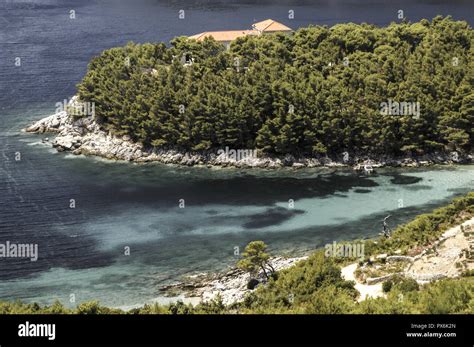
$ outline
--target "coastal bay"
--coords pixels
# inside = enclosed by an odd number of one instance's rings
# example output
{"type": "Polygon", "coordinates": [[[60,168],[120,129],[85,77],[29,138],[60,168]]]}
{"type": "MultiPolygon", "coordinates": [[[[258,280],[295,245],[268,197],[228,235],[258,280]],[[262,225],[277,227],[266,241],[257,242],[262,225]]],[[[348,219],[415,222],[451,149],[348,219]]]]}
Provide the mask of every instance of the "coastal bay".
{"type": "MultiPolygon", "coordinates": [[[[242,251],[247,242],[262,238],[269,246],[272,254],[291,258],[302,256],[335,240],[360,239],[377,236],[381,231],[383,218],[391,213],[390,227],[394,227],[473,189],[474,167],[470,165],[454,165],[411,168],[381,168],[373,175],[360,174],[349,168],[283,168],[276,170],[194,167],[107,160],[92,156],[73,155],[67,152],[58,152],[40,139],[45,137],[54,138],[54,134],[24,134],[18,126],[8,138],[2,154],[9,158],[2,166],[10,176],[2,182],[3,199],[1,225],[4,237],[10,237],[13,224],[18,240],[39,244],[38,262],[18,263],[10,269],[2,268],[1,299],[8,300],[14,292],[21,300],[48,303],[58,299],[68,304],[70,294],[75,293],[78,301],[98,300],[105,305],[116,307],[132,307],[148,302],[169,302],[159,289],[196,274],[230,270],[239,258],[233,254],[236,246],[242,251]],[[22,152],[22,161],[15,162],[16,151],[22,152]],[[75,199],[76,209],[69,209],[70,199],[75,199]],[[126,256],[124,247],[130,247],[130,256],[126,256]],[[185,208],[179,208],[181,198],[185,203],[185,208]],[[290,208],[290,198],[295,204],[290,208]]],[[[28,117],[34,121],[40,111],[28,117]]]]}
{"type": "MultiPolygon", "coordinates": [[[[39,244],[38,262],[8,259],[0,269],[0,300],[48,303],[58,300],[71,307],[88,300],[99,300],[101,304],[117,307],[137,305],[156,300],[166,301],[159,289],[189,276],[204,272],[227,271],[239,259],[234,254],[235,247],[242,249],[250,240],[263,239],[275,255],[298,257],[335,240],[347,240],[372,237],[381,232],[383,217],[392,213],[391,228],[473,189],[473,165],[453,165],[422,167],[382,168],[369,177],[345,167],[281,168],[277,170],[243,169],[198,166],[188,167],[186,162],[178,166],[152,162],[138,165],[124,156],[121,161],[105,160],[95,155],[75,155],[69,150],[58,153],[52,146],[56,134],[26,134],[20,130],[54,113],[56,103],[75,94],[77,84],[85,74],[89,61],[103,50],[124,45],[129,41],[144,42],[167,41],[174,37],[213,29],[246,27],[255,17],[279,19],[287,14],[287,6],[267,4],[251,7],[237,3],[198,8],[185,27],[177,20],[178,5],[155,2],[153,9],[136,7],[135,12],[115,10],[98,2],[72,1],[66,4],[59,1],[39,1],[33,7],[18,3],[0,4],[5,11],[17,11],[2,25],[0,57],[0,137],[1,146],[0,185],[0,242],[10,241],[39,244]],[[67,15],[72,6],[77,10],[79,20],[70,23],[67,15]],[[22,67],[14,66],[15,57],[22,57],[22,67]],[[185,201],[185,209],[178,208],[181,198],[185,201]],[[70,294],[75,294],[76,302],[70,302],[70,294]],[[130,247],[130,256],[125,255],[125,247],[130,247]],[[75,209],[70,208],[71,199],[75,200],[75,209]],[[289,200],[293,200],[295,206],[289,209],[289,200]]],[[[297,16],[291,27],[297,28],[314,23],[331,25],[341,22],[369,22],[379,25],[389,25],[398,9],[398,4],[377,6],[371,1],[361,5],[358,13],[351,7],[295,6],[297,16]]],[[[459,20],[472,10],[472,5],[454,6],[434,6],[417,1],[403,4],[413,20],[449,13],[459,20]]]]}

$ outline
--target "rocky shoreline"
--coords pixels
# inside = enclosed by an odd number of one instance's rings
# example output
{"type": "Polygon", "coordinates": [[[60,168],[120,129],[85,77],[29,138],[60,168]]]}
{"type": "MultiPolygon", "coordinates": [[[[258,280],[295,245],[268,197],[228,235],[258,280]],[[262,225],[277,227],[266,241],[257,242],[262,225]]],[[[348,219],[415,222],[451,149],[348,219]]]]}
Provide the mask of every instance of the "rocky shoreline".
{"type": "MultiPolygon", "coordinates": [[[[361,271],[368,268],[366,263],[361,268],[357,262],[346,266],[341,269],[342,278],[355,281],[355,287],[361,294],[358,301],[363,300],[367,297],[377,297],[385,295],[382,289],[382,283],[394,276],[399,275],[414,279],[421,284],[439,280],[438,279],[460,277],[463,270],[471,270],[473,266],[468,255],[474,250],[474,217],[445,231],[438,239],[415,256],[400,255],[401,251],[395,251],[392,255],[386,254],[380,254],[369,259],[376,270],[385,266],[389,267],[395,263],[405,264],[404,268],[397,272],[393,272],[377,277],[370,277],[366,274],[361,273],[361,278],[355,277],[355,272],[359,267],[361,271]],[[459,266],[462,262],[466,265],[459,266]]],[[[248,293],[253,292],[247,286],[251,277],[247,272],[237,268],[233,268],[225,273],[203,273],[186,277],[180,282],[163,287],[159,290],[167,297],[176,297],[180,296],[185,298],[196,299],[200,302],[205,302],[215,299],[220,295],[223,304],[229,305],[243,301],[248,293]]],[[[273,257],[270,261],[274,269],[278,271],[292,267],[299,262],[308,258],[307,256],[293,258],[273,257]]],[[[266,280],[261,270],[256,278],[259,282],[258,286],[265,285],[266,280]]]]}
{"type": "MultiPolygon", "coordinates": [[[[267,169],[287,167],[295,168],[314,167],[352,167],[356,170],[364,170],[387,166],[394,167],[414,167],[438,164],[473,163],[474,158],[472,154],[463,156],[456,154],[438,153],[416,157],[394,158],[387,156],[380,157],[352,156],[342,153],[341,158],[315,157],[296,158],[290,154],[283,157],[269,156],[246,156],[239,158],[229,154],[228,149],[224,150],[195,153],[185,153],[171,149],[144,148],[141,144],[135,143],[126,135],[121,137],[115,136],[103,129],[93,116],[83,117],[76,119],[66,111],[62,111],[36,122],[23,130],[29,133],[56,133],[57,135],[52,141],[46,140],[60,152],[67,151],[77,155],[90,155],[115,160],[124,160],[138,163],[155,162],[188,166],[196,166],[194,165],[245,168],[262,168],[267,169]]],[[[74,107],[78,102],[77,97],[73,97],[69,103],[69,107],[74,107]]]]}
{"type": "MultiPolygon", "coordinates": [[[[186,277],[182,282],[169,285],[159,289],[164,295],[174,297],[179,295],[183,295],[187,298],[198,298],[201,302],[206,302],[215,299],[219,294],[222,299],[223,304],[228,305],[243,301],[247,293],[253,290],[246,288],[251,276],[246,272],[238,268],[234,268],[224,273],[204,273],[186,277]]],[[[291,267],[300,261],[307,259],[307,256],[294,258],[274,257],[270,261],[274,269],[278,271],[291,267]]],[[[261,285],[266,281],[262,272],[260,272],[257,277],[261,285]]]]}
{"type": "MultiPolygon", "coordinates": [[[[358,262],[345,266],[341,270],[341,274],[344,279],[354,281],[355,287],[361,294],[358,301],[363,300],[367,297],[377,297],[385,295],[382,289],[382,283],[394,276],[399,275],[414,279],[421,284],[439,280],[445,278],[453,278],[461,276],[463,270],[472,270],[473,266],[470,255],[474,250],[474,218],[470,218],[462,223],[447,230],[434,242],[422,250],[419,254],[412,256],[400,255],[400,250],[395,251],[392,255],[386,254],[380,254],[369,258],[374,269],[389,268],[395,263],[401,263],[406,265],[397,272],[393,272],[377,277],[371,277],[361,271],[361,278],[356,278],[355,273],[358,268],[362,270],[367,269],[367,263],[361,267],[358,262]]],[[[233,268],[225,273],[203,273],[186,277],[180,282],[160,288],[163,295],[170,297],[184,296],[185,298],[196,299],[200,302],[206,302],[221,296],[223,304],[229,305],[243,301],[248,293],[253,292],[247,286],[251,277],[247,272],[237,268],[233,268]]],[[[308,258],[307,256],[292,258],[274,257],[269,260],[277,272],[291,267],[299,262],[308,258]]],[[[266,280],[261,270],[256,278],[259,282],[258,286],[265,285],[266,280]]]]}

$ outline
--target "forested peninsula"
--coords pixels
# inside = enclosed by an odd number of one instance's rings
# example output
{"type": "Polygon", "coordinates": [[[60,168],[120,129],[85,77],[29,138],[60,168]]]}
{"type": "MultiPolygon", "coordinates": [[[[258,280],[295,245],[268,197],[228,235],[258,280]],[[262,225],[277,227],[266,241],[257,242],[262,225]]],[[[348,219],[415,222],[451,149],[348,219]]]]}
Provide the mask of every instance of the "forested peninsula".
{"type": "Polygon", "coordinates": [[[168,46],[163,43],[133,44],[107,50],[90,62],[87,73],[78,86],[77,98],[61,115],[41,121],[26,130],[31,132],[58,131],[61,136],[54,146],[80,154],[93,154],[117,159],[174,162],[164,155],[171,151],[181,162],[184,154],[198,154],[191,164],[207,164],[225,151],[252,150],[252,156],[262,158],[290,158],[290,164],[304,157],[303,165],[308,166],[308,157],[324,164],[323,158],[353,163],[363,159],[385,160],[390,166],[390,158],[421,158],[433,162],[454,158],[457,162],[472,161],[474,133],[474,57],[473,32],[468,23],[439,16],[430,21],[392,23],[386,27],[353,23],[302,28],[290,34],[249,35],[233,41],[228,50],[210,37],[201,42],[185,37],[176,37],[168,46]],[[110,155],[97,148],[114,138],[117,146],[110,155]],[[85,135],[100,131],[104,139],[91,144],[83,140],[85,135]],[[76,112],[77,104],[93,105],[93,115],[76,112]],[[133,148],[121,152],[120,145],[133,148]]]}

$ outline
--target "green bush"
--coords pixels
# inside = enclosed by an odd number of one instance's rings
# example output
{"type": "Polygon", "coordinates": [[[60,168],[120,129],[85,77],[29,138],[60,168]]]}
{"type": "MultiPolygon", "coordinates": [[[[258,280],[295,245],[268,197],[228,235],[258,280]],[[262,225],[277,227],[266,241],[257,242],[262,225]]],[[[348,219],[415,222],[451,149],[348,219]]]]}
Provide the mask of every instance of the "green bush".
{"type": "Polygon", "coordinates": [[[473,277],[474,275],[474,269],[470,269],[472,270],[465,270],[462,274],[463,277],[473,277]]]}
{"type": "Polygon", "coordinates": [[[395,284],[395,288],[399,290],[404,293],[412,291],[417,291],[419,288],[417,281],[411,278],[403,278],[399,282],[395,284]]]}
{"type": "Polygon", "coordinates": [[[392,289],[393,283],[391,280],[386,280],[388,281],[383,282],[382,287],[383,292],[387,293],[392,289]]]}
{"type": "Polygon", "coordinates": [[[252,278],[252,279],[249,280],[247,284],[247,289],[253,290],[260,283],[258,280],[252,278]]]}

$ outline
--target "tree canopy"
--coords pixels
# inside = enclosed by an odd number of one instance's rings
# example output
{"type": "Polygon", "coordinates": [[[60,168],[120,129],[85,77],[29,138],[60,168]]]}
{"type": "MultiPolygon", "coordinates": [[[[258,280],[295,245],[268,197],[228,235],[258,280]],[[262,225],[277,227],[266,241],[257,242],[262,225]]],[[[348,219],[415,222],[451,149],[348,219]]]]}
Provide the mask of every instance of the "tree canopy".
{"type": "Polygon", "coordinates": [[[300,29],[290,35],[282,34],[243,37],[234,41],[229,50],[209,37],[202,42],[182,37],[175,38],[169,47],[164,44],[133,44],[107,50],[90,62],[87,74],[78,86],[78,94],[83,101],[95,103],[96,113],[104,128],[118,135],[130,135],[132,139],[149,147],[170,148],[187,151],[212,150],[223,147],[256,149],[273,154],[313,155],[318,154],[338,155],[346,151],[358,154],[419,154],[437,151],[471,151],[473,146],[474,102],[473,30],[466,22],[436,16],[432,21],[425,20],[415,23],[395,23],[383,28],[367,24],[339,24],[332,27],[314,26],[300,29]],[[380,113],[381,103],[389,101],[419,104],[419,115],[385,115],[380,113]],[[183,64],[184,60],[193,58],[194,64],[183,64]]]}
{"type": "Polygon", "coordinates": [[[264,275],[268,280],[270,274],[274,273],[275,271],[270,262],[270,256],[267,252],[266,254],[267,246],[263,241],[252,241],[247,245],[243,254],[242,253],[243,258],[238,262],[237,266],[242,269],[248,272],[252,275],[256,275],[261,269],[264,275]]]}

